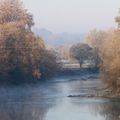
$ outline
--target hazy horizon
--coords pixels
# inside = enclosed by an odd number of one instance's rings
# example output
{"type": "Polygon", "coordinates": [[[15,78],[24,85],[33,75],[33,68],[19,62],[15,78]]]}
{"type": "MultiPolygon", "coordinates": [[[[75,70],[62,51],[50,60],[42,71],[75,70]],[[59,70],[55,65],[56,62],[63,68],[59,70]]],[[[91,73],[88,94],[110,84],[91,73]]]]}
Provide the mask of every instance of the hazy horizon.
{"type": "Polygon", "coordinates": [[[74,33],[86,33],[95,28],[98,29],[106,29],[104,30],[114,27],[116,27],[116,24],[114,19],[118,14],[119,9],[120,5],[120,0],[115,0],[117,1],[111,0],[54,0],[48,1],[50,0],[43,0],[45,1],[40,0],[35,2],[35,0],[23,0],[23,4],[24,3],[26,8],[33,14],[35,23],[35,27],[40,28],[44,28],[51,31],[55,33],[65,32],[74,33]]]}

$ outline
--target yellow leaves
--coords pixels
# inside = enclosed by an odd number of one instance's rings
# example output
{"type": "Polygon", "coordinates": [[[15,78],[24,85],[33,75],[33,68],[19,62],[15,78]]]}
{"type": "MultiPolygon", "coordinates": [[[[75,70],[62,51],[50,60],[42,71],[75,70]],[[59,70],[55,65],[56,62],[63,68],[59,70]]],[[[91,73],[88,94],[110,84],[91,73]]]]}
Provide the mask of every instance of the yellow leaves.
{"type": "Polygon", "coordinates": [[[3,33],[5,37],[9,37],[7,36],[14,34],[18,32],[18,28],[16,27],[16,23],[14,22],[9,22],[11,23],[3,24],[1,27],[1,29],[2,35],[3,33]]]}
{"type": "Polygon", "coordinates": [[[104,41],[104,40],[106,36],[106,32],[94,29],[95,30],[89,31],[91,32],[87,35],[86,40],[86,41],[92,48],[96,48],[100,49],[101,46],[103,41],[104,41]]]}
{"type": "Polygon", "coordinates": [[[15,72],[20,73],[20,78],[23,74],[24,77],[29,76],[29,78],[31,78],[40,79],[41,75],[41,71],[46,73],[46,75],[49,73],[55,72],[58,68],[58,64],[57,61],[56,56],[51,53],[45,49],[45,45],[43,40],[41,38],[37,38],[31,30],[31,26],[35,23],[33,23],[33,18],[31,14],[27,12],[27,10],[23,8],[22,4],[20,0],[1,0],[0,3],[0,72],[5,71],[3,72],[7,74],[13,72],[13,76],[15,72]]]}
{"type": "Polygon", "coordinates": [[[45,44],[43,39],[38,37],[37,39],[36,37],[36,41],[37,43],[39,48],[41,49],[45,49],[45,44]]]}
{"type": "Polygon", "coordinates": [[[32,26],[34,25],[33,18],[31,14],[27,12],[28,11],[24,8],[23,7],[21,0],[13,0],[15,1],[11,0],[2,0],[4,1],[0,1],[0,24],[5,24],[13,22],[17,23],[16,24],[16,26],[21,27],[28,29],[31,29],[31,25],[32,26]]]}
{"type": "Polygon", "coordinates": [[[111,62],[111,66],[110,64],[111,68],[111,71],[116,72],[114,71],[120,72],[120,56],[116,56],[116,58],[115,56],[111,62]]]}
{"type": "Polygon", "coordinates": [[[113,85],[111,84],[117,85],[117,81],[120,76],[120,31],[118,30],[110,30],[109,32],[108,30],[107,36],[103,43],[101,51],[102,67],[102,73],[104,76],[108,84],[113,85]]]}
{"type": "Polygon", "coordinates": [[[35,69],[32,74],[33,74],[33,75],[36,79],[40,79],[41,75],[40,70],[39,69],[35,69]]]}

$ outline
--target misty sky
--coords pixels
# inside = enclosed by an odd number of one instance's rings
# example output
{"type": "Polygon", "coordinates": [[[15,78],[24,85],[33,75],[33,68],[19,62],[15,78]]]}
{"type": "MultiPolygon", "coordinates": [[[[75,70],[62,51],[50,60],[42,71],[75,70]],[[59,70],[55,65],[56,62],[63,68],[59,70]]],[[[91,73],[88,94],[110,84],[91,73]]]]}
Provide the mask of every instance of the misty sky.
{"type": "Polygon", "coordinates": [[[79,33],[85,33],[92,29],[96,28],[99,29],[107,29],[116,26],[115,22],[114,21],[115,16],[117,15],[120,7],[120,0],[23,0],[24,3],[26,8],[28,8],[30,12],[34,15],[34,20],[36,24],[35,26],[39,28],[45,28],[51,31],[56,32],[60,32],[79,33]]]}

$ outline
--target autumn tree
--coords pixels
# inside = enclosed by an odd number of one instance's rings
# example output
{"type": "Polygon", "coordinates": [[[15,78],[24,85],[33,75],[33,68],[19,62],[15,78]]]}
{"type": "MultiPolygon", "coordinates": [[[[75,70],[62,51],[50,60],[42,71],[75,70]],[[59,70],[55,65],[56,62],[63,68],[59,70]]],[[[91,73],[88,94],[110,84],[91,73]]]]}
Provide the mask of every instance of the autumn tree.
{"type": "Polygon", "coordinates": [[[39,68],[39,62],[41,58],[40,57],[39,50],[44,46],[40,46],[34,34],[32,33],[31,28],[34,24],[32,16],[23,6],[21,1],[19,0],[1,0],[0,3],[0,50],[0,73],[4,74],[13,75],[15,78],[19,76],[18,75],[24,78],[25,79],[29,74],[29,77],[34,78],[34,77],[39,78],[41,74],[39,68]]]}
{"type": "Polygon", "coordinates": [[[58,61],[59,57],[58,57],[56,52],[52,50],[43,50],[41,54],[42,58],[40,62],[40,68],[42,75],[44,78],[51,77],[51,75],[53,75],[58,72],[61,68],[61,63],[59,59],[58,61]]]}
{"type": "Polygon", "coordinates": [[[92,55],[93,53],[92,58],[93,62],[94,61],[96,67],[99,67],[100,61],[101,61],[100,58],[101,55],[100,55],[102,47],[103,42],[106,36],[106,32],[99,30],[93,29],[95,30],[93,30],[87,35],[86,40],[87,44],[91,47],[93,48],[92,55]]]}
{"type": "Polygon", "coordinates": [[[70,60],[69,51],[70,53],[70,45],[66,45],[66,44],[62,46],[61,46],[57,49],[59,54],[60,58],[66,60],[70,60]]]}
{"type": "Polygon", "coordinates": [[[101,69],[104,82],[106,83],[108,87],[113,88],[115,90],[120,90],[120,32],[119,28],[120,22],[120,15],[114,19],[116,20],[116,21],[118,25],[118,29],[109,30],[107,33],[107,36],[104,41],[102,45],[101,54],[102,64],[101,69]]]}
{"type": "Polygon", "coordinates": [[[30,29],[31,29],[31,28],[34,24],[32,15],[24,8],[22,3],[21,0],[0,0],[0,15],[1,13],[0,20],[0,24],[8,24],[6,23],[16,24],[16,26],[25,28],[26,27],[30,29]]]}
{"type": "Polygon", "coordinates": [[[120,60],[119,62],[120,58],[120,32],[119,30],[116,30],[112,31],[108,33],[108,37],[105,39],[102,49],[102,73],[104,80],[107,84],[109,87],[113,87],[113,88],[117,89],[118,86],[120,86],[120,60]]]}
{"type": "Polygon", "coordinates": [[[59,65],[58,65],[56,57],[54,54],[47,50],[46,50],[44,42],[40,37],[36,37],[32,31],[31,32],[31,28],[34,24],[33,18],[31,14],[24,8],[22,3],[21,0],[0,0],[0,77],[4,75],[11,80],[13,80],[16,82],[27,81],[25,82],[32,80],[40,79],[42,74],[44,75],[43,72],[42,66],[46,67],[44,72],[51,74],[52,73],[56,71],[59,65]]]}

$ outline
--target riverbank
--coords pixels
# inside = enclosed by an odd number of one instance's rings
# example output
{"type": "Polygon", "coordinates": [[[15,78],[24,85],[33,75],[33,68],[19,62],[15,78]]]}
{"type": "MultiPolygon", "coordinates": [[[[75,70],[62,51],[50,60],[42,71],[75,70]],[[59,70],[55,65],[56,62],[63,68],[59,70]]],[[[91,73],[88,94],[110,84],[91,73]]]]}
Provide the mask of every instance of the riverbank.
{"type": "MultiPolygon", "coordinates": [[[[99,69],[97,68],[73,68],[75,69],[71,68],[64,68],[54,74],[49,76],[44,76],[39,80],[27,80],[27,82],[23,82],[25,81],[19,83],[17,80],[16,82],[11,80],[8,82],[8,80],[6,79],[0,81],[0,86],[9,86],[16,85],[14,86],[23,85],[41,84],[40,82],[44,83],[45,82],[53,80],[55,78],[64,78],[69,77],[69,81],[75,81],[81,79],[80,81],[94,80],[92,81],[95,82],[95,80],[99,79],[100,77],[99,73],[99,69]],[[77,79],[76,77],[77,75],[77,79]],[[78,77],[79,75],[79,79],[78,77]]],[[[105,86],[103,83],[98,89],[97,87],[91,88],[92,92],[88,94],[81,95],[77,94],[79,95],[73,95],[71,94],[66,97],[73,97],[90,98],[116,98],[120,97],[120,92],[117,91],[117,92],[112,89],[105,88],[105,86]]],[[[89,89],[88,90],[89,92],[89,89]]]]}
{"type": "Polygon", "coordinates": [[[115,99],[113,98],[117,99],[115,98],[120,99],[120,92],[112,90],[113,89],[107,88],[103,88],[97,91],[93,89],[93,92],[91,94],[77,95],[69,95],[66,97],[72,98],[76,97],[85,98],[110,98],[115,99]]]}

